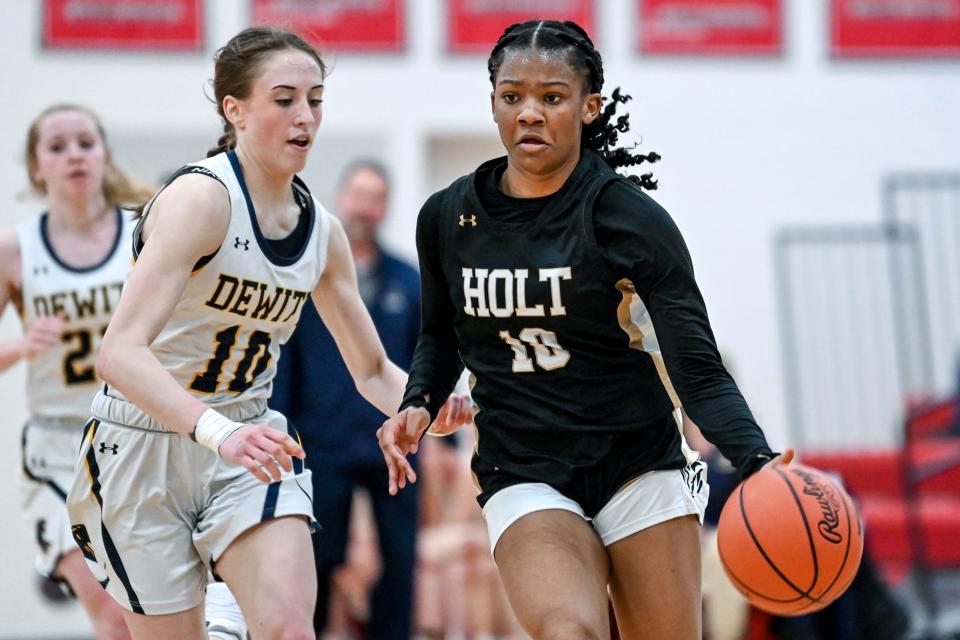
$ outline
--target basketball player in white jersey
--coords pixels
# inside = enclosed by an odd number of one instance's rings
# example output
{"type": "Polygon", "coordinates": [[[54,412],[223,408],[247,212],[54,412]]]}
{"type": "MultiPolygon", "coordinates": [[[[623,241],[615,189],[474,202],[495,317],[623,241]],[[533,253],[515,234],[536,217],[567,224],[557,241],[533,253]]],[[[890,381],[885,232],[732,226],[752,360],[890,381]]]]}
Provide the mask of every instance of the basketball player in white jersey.
{"type": "Polygon", "coordinates": [[[113,163],[99,119],[85,107],[63,104],[52,106],[38,115],[29,128],[25,156],[31,186],[44,197],[47,211],[0,235],[0,311],[12,302],[22,320],[25,337],[0,343],[0,370],[5,370],[21,359],[27,360],[27,402],[30,416],[22,435],[23,455],[21,489],[23,510],[39,548],[36,566],[44,576],[66,582],[88,612],[97,638],[129,638],[120,609],[100,586],[106,575],[90,573],[72,536],[64,500],[73,478],[77,447],[98,384],[93,359],[130,267],[131,212],[120,209],[123,204],[143,202],[149,193],[134,186],[113,163]]]}
{"type": "MultiPolygon", "coordinates": [[[[181,169],[145,208],[133,242],[139,254],[101,348],[96,368],[107,383],[94,401],[67,507],[89,560],[109,575],[108,591],[123,607],[133,638],[203,638],[202,598],[207,569],[225,581],[237,597],[253,638],[313,638],[312,613],[317,590],[310,542],[311,482],[294,429],[281,414],[266,408],[281,346],[292,334],[304,301],[310,295],[336,341],[361,393],[388,416],[396,413],[407,376],[388,360],[359,294],[347,240],[340,224],[319,205],[296,175],[304,166],[320,122],[325,65],[317,52],[296,35],[259,26],[242,31],[218,52],[213,87],[226,131],[207,159],[181,169]]],[[[448,421],[461,423],[468,413],[463,397],[449,401],[448,421]]],[[[323,380],[316,380],[316,393],[324,393],[323,380]]]]}
{"type": "MultiPolygon", "coordinates": [[[[0,275],[5,283],[0,294],[0,311],[10,301],[18,311],[24,327],[24,338],[0,342],[0,372],[24,358],[27,362],[27,401],[30,417],[22,436],[23,457],[21,487],[23,513],[32,528],[38,546],[37,569],[44,576],[67,584],[87,611],[97,638],[129,638],[121,609],[100,585],[107,576],[91,574],[72,535],[64,499],[72,481],[82,427],[88,419],[91,401],[100,383],[94,372],[94,357],[131,265],[130,244],[133,212],[121,207],[146,201],[153,192],[132,182],[114,165],[100,118],[83,106],[57,103],[37,115],[28,131],[25,156],[31,188],[44,197],[47,211],[20,224],[17,228],[0,234],[0,275]]],[[[223,585],[211,585],[207,594],[207,617],[211,638],[242,637],[246,629],[232,596],[223,585]]]]}

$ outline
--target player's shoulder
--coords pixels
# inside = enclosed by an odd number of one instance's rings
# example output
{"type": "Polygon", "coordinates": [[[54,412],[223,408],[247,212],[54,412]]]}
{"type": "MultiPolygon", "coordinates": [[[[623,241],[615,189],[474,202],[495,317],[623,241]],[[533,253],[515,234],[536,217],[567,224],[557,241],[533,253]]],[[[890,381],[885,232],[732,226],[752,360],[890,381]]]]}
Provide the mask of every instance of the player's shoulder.
{"type": "Polygon", "coordinates": [[[309,203],[312,203],[312,214],[314,217],[312,223],[314,229],[319,243],[323,247],[329,246],[331,233],[333,232],[333,225],[337,222],[337,218],[313,195],[307,192],[309,197],[309,203]]]}
{"type": "Polygon", "coordinates": [[[155,242],[155,235],[163,236],[164,251],[177,247],[188,253],[198,253],[203,256],[213,253],[221,244],[229,226],[231,213],[231,199],[226,187],[221,181],[201,172],[178,173],[158,194],[145,212],[146,219],[142,221],[141,232],[143,242],[155,242]]]}
{"type": "Polygon", "coordinates": [[[224,154],[219,154],[181,166],[166,181],[157,199],[184,196],[195,199],[199,205],[210,204],[216,206],[229,206],[229,190],[225,178],[232,170],[224,154]]]}
{"type": "Polygon", "coordinates": [[[223,235],[229,223],[231,212],[231,199],[226,187],[221,181],[201,172],[190,172],[179,175],[162,189],[150,207],[147,225],[148,232],[154,225],[173,224],[179,227],[186,225],[197,232],[208,228],[216,235],[223,235]]]}
{"type": "Polygon", "coordinates": [[[482,165],[475,171],[459,177],[445,187],[431,194],[426,200],[420,210],[420,218],[424,220],[436,220],[444,214],[444,209],[449,203],[460,200],[471,188],[476,178],[477,173],[482,170],[493,161],[488,161],[482,165]]]}
{"type": "Polygon", "coordinates": [[[0,231],[0,278],[7,284],[15,284],[19,282],[20,278],[20,268],[21,253],[20,242],[17,228],[7,228],[0,231]]]}
{"type": "Polygon", "coordinates": [[[450,187],[448,186],[432,193],[424,202],[421,208],[421,215],[427,214],[428,215],[433,214],[438,211],[442,206],[448,190],[450,187]]]}
{"type": "Polygon", "coordinates": [[[613,212],[623,213],[630,212],[634,217],[638,215],[649,218],[671,218],[665,208],[646,191],[625,176],[620,175],[609,183],[601,192],[595,205],[613,212]]]}
{"type": "Polygon", "coordinates": [[[19,235],[17,227],[0,229],[0,259],[5,267],[8,260],[18,260],[21,252],[19,235]]]}
{"type": "Polygon", "coordinates": [[[423,209],[433,212],[440,210],[449,197],[455,196],[460,189],[462,184],[469,176],[462,176],[453,182],[431,194],[424,203],[423,209]]]}
{"type": "Polygon", "coordinates": [[[427,198],[422,206],[418,215],[417,224],[419,228],[436,228],[444,212],[444,207],[450,187],[448,186],[432,194],[427,198]]]}
{"type": "Polygon", "coordinates": [[[652,233],[672,236],[679,233],[676,223],[664,207],[647,192],[624,176],[620,176],[604,187],[594,203],[593,211],[595,224],[614,228],[621,231],[632,231],[645,236],[652,233]]]}
{"type": "Polygon", "coordinates": [[[217,177],[202,171],[194,172],[184,172],[174,180],[163,190],[158,198],[187,197],[196,202],[198,206],[207,206],[215,208],[229,208],[229,196],[225,184],[217,177]]]}
{"type": "MultiPolygon", "coordinates": [[[[13,250],[19,251],[20,240],[19,237],[19,227],[8,227],[0,230],[0,252],[7,252],[13,250]]],[[[36,222],[36,218],[32,218],[31,221],[36,222]]]]}

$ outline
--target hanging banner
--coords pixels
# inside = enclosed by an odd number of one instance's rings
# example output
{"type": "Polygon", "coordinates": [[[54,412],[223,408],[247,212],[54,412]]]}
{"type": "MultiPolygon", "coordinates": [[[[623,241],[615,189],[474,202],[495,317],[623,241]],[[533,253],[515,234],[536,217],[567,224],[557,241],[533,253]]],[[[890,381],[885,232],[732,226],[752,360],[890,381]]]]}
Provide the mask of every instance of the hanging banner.
{"type": "Polygon", "coordinates": [[[201,51],[203,43],[203,4],[201,0],[44,0],[42,7],[42,40],[44,48],[57,49],[103,49],[201,51]]]}
{"type": "Polygon", "coordinates": [[[637,48],[644,53],[663,54],[727,55],[776,55],[782,51],[782,0],[638,0],[637,48]]]}
{"type": "Polygon", "coordinates": [[[595,43],[594,9],[592,0],[447,0],[448,49],[457,53],[489,53],[505,29],[512,23],[536,18],[574,21],[584,28],[595,43]]]}
{"type": "Polygon", "coordinates": [[[252,19],[255,24],[269,24],[293,30],[324,50],[335,50],[357,52],[393,52],[401,50],[405,43],[404,10],[404,0],[252,0],[252,19]]]}
{"type": "Polygon", "coordinates": [[[960,0],[831,0],[831,55],[838,57],[863,57],[936,56],[960,57],[960,0]]]}

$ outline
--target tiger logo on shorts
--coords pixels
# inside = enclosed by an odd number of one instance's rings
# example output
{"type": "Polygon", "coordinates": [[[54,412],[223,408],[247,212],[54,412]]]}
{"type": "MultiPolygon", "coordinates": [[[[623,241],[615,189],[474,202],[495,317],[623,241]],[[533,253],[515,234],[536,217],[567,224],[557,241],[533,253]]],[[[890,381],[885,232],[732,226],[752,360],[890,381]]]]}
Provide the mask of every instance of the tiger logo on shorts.
{"type": "Polygon", "coordinates": [[[72,525],[71,530],[73,537],[85,558],[93,562],[97,562],[97,560],[92,547],[88,531],[85,526],[81,524],[82,525],[72,525]]]}
{"type": "Polygon", "coordinates": [[[687,467],[680,469],[680,471],[684,481],[691,493],[691,496],[695,497],[701,493],[705,482],[704,475],[705,466],[701,461],[696,461],[687,467]]]}

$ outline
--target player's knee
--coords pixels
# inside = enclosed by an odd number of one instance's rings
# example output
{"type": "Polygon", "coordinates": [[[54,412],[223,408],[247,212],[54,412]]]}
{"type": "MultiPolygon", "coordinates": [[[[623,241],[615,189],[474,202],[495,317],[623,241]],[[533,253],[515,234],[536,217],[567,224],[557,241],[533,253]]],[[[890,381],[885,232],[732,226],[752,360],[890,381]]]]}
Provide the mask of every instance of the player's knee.
{"type": "Polygon", "coordinates": [[[603,638],[599,630],[590,625],[587,621],[575,615],[568,614],[546,615],[534,633],[535,640],[599,640],[603,638]]]}

